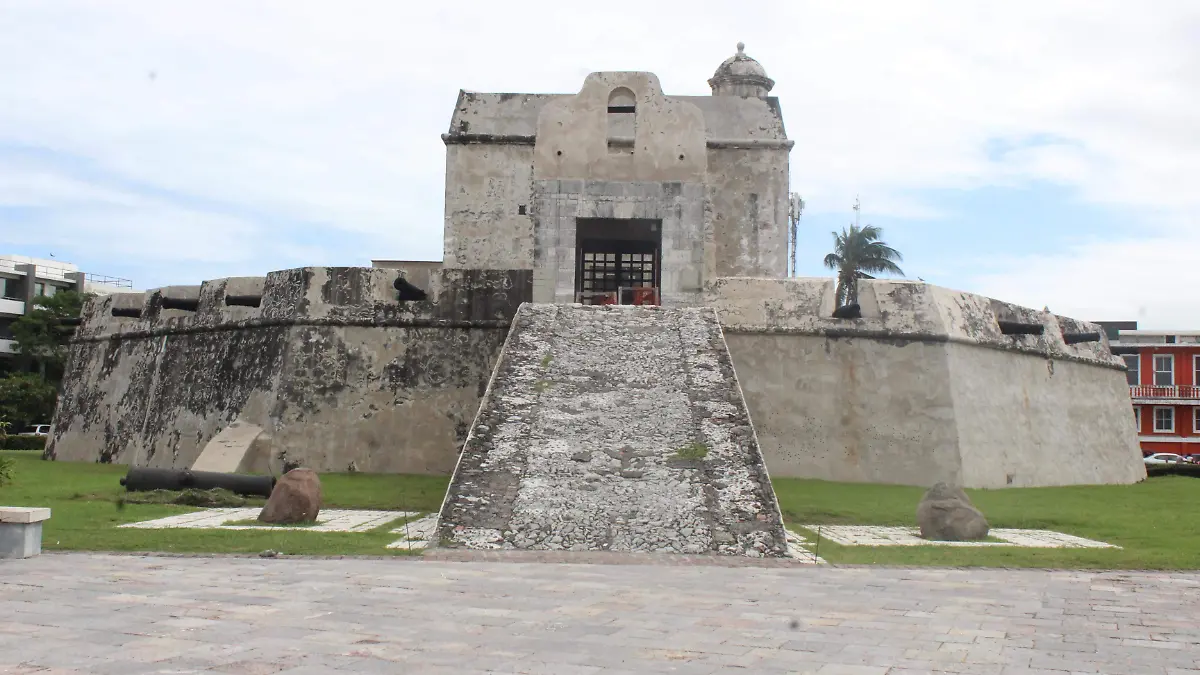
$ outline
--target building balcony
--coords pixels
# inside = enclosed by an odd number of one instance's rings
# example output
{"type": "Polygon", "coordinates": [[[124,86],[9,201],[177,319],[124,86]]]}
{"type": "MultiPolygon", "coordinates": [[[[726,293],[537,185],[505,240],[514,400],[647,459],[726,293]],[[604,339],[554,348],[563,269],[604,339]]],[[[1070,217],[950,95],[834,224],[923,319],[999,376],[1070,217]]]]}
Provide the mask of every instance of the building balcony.
{"type": "Polygon", "coordinates": [[[21,316],[25,314],[25,301],[8,298],[0,298],[0,316],[5,314],[21,316]]]}
{"type": "Polygon", "coordinates": [[[1168,403],[1172,401],[1178,401],[1183,403],[1200,402],[1200,387],[1194,386],[1152,386],[1141,385],[1129,387],[1131,396],[1137,403],[1142,401],[1168,403]]]}

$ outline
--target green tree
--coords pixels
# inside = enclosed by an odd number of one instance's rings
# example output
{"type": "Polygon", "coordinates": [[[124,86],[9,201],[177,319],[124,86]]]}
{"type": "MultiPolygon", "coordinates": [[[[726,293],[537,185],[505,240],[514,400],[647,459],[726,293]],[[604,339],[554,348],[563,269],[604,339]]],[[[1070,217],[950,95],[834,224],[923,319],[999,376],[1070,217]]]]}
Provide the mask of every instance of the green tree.
{"type": "Polygon", "coordinates": [[[903,260],[901,254],[881,240],[882,229],[869,225],[860,228],[858,224],[852,224],[841,233],[833,232],[835,250],[824,257],[824,266],[837,272],[836,298],[838,307],[857,302],[857,280],[874,278],[871,274],[890,273],[902,276],[903,272],[895,263],[903,260]]]}
{"type": "MultiPolygon", "coordinates": [[[[0,456],[0,486],[12,481],[15,463],[9,458],[0,456]]],[[[0,419],[0,448],[4,448],[10,425],[8,421],[0,419]]]]}
{"type": "Polygon", "coordinates": [[[12,433],[20,432],[32,425],[49,423],[55,409],[57,394],[56,387],[37,374],[12,374],[0,378],[0,417],[11,425],[8,430],[12,433]]]}
{"type": "Polygon", "coordinates": [[[34,299],[34,308],[12,323],[10,329],[16,342],[19,357],[26,365],[35,364],[41,376],[56,385],[61,379],[67,355],[70,331],[63,329],[63,320],[80,316],[84,302],[92,295],[69,291],[61,291],[49,296],[40,296],[34,299]]]}

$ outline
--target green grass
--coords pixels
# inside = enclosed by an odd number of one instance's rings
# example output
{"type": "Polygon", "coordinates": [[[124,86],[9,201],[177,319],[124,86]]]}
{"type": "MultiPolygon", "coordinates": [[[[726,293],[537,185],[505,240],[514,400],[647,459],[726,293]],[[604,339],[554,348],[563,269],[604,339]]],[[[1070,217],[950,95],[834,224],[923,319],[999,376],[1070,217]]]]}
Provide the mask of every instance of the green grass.
{"type": "MultiPolygon", "coordinates": [[[[266,523],[260,521],[256,519],[246,519],[226,522],[225,525],[238,526],[257,526],[268,527],[291,528],[303,528],[316,526],[318,523],[315,521],[296,523],[285,524],[277,523],[266,523]]],[[[392,529],[396,526],[392,525],[388,529],[392,529]]]]}
{"type": "Polygon", "coordinates": [[[683,460],[702,460],[707,456],[709,449],[707,445],[699,442],[693,442],[679,449],[674,454],[675,458],[683,460]]]}
{"type": "MultiPolygon", "coordinates": [[[[1130,486],[1091,486],[967,491],[993,527],[1047,529],[1116,544],[1124,549],[1026,549],[1014,547],[842,547],[823,540],[818,553],[829,562],[906,565],[1155,569],[1200,569],[1200,526],[1194,505],[1200,500],[1200,479],[1165,475],[1130,486]]],[[[116,529],[115,525],[189,512],[195,508],[167,503],[134,503],[138,499],[153,502],[174,499],[169,495],[127,494],[117,481],[127,472],[125,466],[42,461],[37,453],[0,451],[0,456],[14,460],[14,481],[0,488],[0,505],[52,507],[52,518],[44,526],[43,547],[49,550],[84,550],[258,553],[268,549],[287,554],[342,555],[401,555],[407,552],[384,547],[400,537],[388,533],[399,521],[362,533],[330,533],[295,531],[149,530],[116,529]]],[[[810,524],[915,525],[915,509],[923,493],[922,488],[777,478],[774,485],[786,522],[793,527],[810,524]]],[[[347,473],[321,475],[324,507],[434,512],[439,508],[449,477],[347,473]]],[[[249,499],[246,506],[261,506],[263,499],[249,499]]]]}
{"type": "MultiPolygon", "coordinates": [[[[1134,485],[966,490],[974,504],[984,513],[993,528],[1047,529],[1110,543],[1123,549],[1035,549],[1012,547],[844,547],[822,540],[819,555],[831,563],[915,565],[1134,569],[1200,569],[1200,521],[1195,506],[1200,499],[1200,479],[1178,476],[1161,476],[1134,485]]],[[[840,483],[782,478],[772,480],[786,522],[794,527],[802,524],[915,525],[915,510],[925,490],[915,487],[840,483]]]]}
{"type": "MultiPolygon", "coordinates": [[[[384,548],[400,536],[389,533],[401,520],[361,533],[332,533],[292,531],[154,530],[118,529],[116,525],[159,518],[198,510],[191,507],[157,503],[134,503],[143,493],[128,493],[118,484],[128,467],[117,465],[42,461],[37,453],[0,451],[0,455],[14,460],[13,482],[0,487],[0,505],[51,507],[53,516],[43,526],[43,548],[47,550],[72,550],[240,553],[259,553],[267,549],[286,554],[335,555],[405,555],[407,551],[384,548]]],[[[438,511],[449,477],[348,473],[321,475],[323,503],[325,508],[348,508],[431,512],[438,511]]],[[[265,500],[250,498],[245,506],[261,506],[265,500]]]]}

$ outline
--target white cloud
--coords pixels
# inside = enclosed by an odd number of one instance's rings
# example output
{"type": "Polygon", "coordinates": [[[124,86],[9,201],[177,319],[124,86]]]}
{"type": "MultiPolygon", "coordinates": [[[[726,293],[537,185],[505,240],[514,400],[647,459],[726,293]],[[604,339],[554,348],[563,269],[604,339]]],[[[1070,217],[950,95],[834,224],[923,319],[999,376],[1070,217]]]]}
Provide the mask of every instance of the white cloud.
{"type": "MultiPolygon", "coordinates": [[[[571,92],[591,69],[648,69],[658,73],[668,94],[707,94],[705,81],[740,39],[775,79],[792,139],[794,187],[806,196],[810,213],[845,212],[857,193],[877,215],[953,220],[942,205],[915,196],[919,191],[1055,183],[1084,201],[1130,214],[1126,241],[1092,244],[1010,263],[1007,270],[961,280],[957,285],[1056,309],[1087,300],[1088,317],[1138,310],[1136,300],[1164,289],[1132,271],[1163,267],[1163,247],[1200,252],[1200,126],[1195,121],[1200,100],[1200,7],[1185,0],[1159,0],[1149,12],[1112,0],[986,2],[779,2],[768,8],[719,1],[646,3],[616,0],[591,7],[556,2],[330,3],[313,0],[60,3],[7,2],[0,44],[0,67],[0,143],[36,146],[90,161],[94,170],[122,180],[91,189],[121,194],[88,197],[111,206],[91,214],[79,207],[80,196],[62,197],[52,236],[124,254],[130,246],[105,243],[111,228],[150,251],[203,273],[202,262],[278,267],[301,255],[340,256],[312,262],[360,264],[373,257],[440,257],[445,130],[457,90],[571,92]],[[363,237],[368,247],[356,254],[290,240],[296,222],[337,237],[363,237]],[[989,156],[989,143],[1001,138],[1018,144],[1012,152],[989,156]],[[1064,142],[1021,147],[1023,140],[1044,136],[1064,142]],[[1125,281],[1082,284],[1076,273],[1125,281]],[[148,202],[138,193],[147,185],[164,193],[148,202]]],[[[13,177],[20,172],[0,165],[0,206],[54,200],[52,182],[82,180],[68,176],[13,177]]],[[[1146,309],[1147,322],[1200,326],[1200,303],[1179,298],[1146,309]]],[[[0,244],[17,244],[17,234],[0,227],[0,244]]]]}

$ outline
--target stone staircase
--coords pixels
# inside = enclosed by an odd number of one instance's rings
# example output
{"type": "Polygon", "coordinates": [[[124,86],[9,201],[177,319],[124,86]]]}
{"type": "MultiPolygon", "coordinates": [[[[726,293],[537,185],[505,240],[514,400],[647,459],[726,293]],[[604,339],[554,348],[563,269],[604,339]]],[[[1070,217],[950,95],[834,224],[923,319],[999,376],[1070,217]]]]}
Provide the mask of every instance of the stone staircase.
{"type": "Polygon", "coordinates": [[[787,546],[779,510],[715,312],[705,308],[667,309],[656,307],[525,304],[519,309],[444,500],[437,528],[440,547],[643,552],[712,553],[752,556],[786,556],[787,546]]]}

